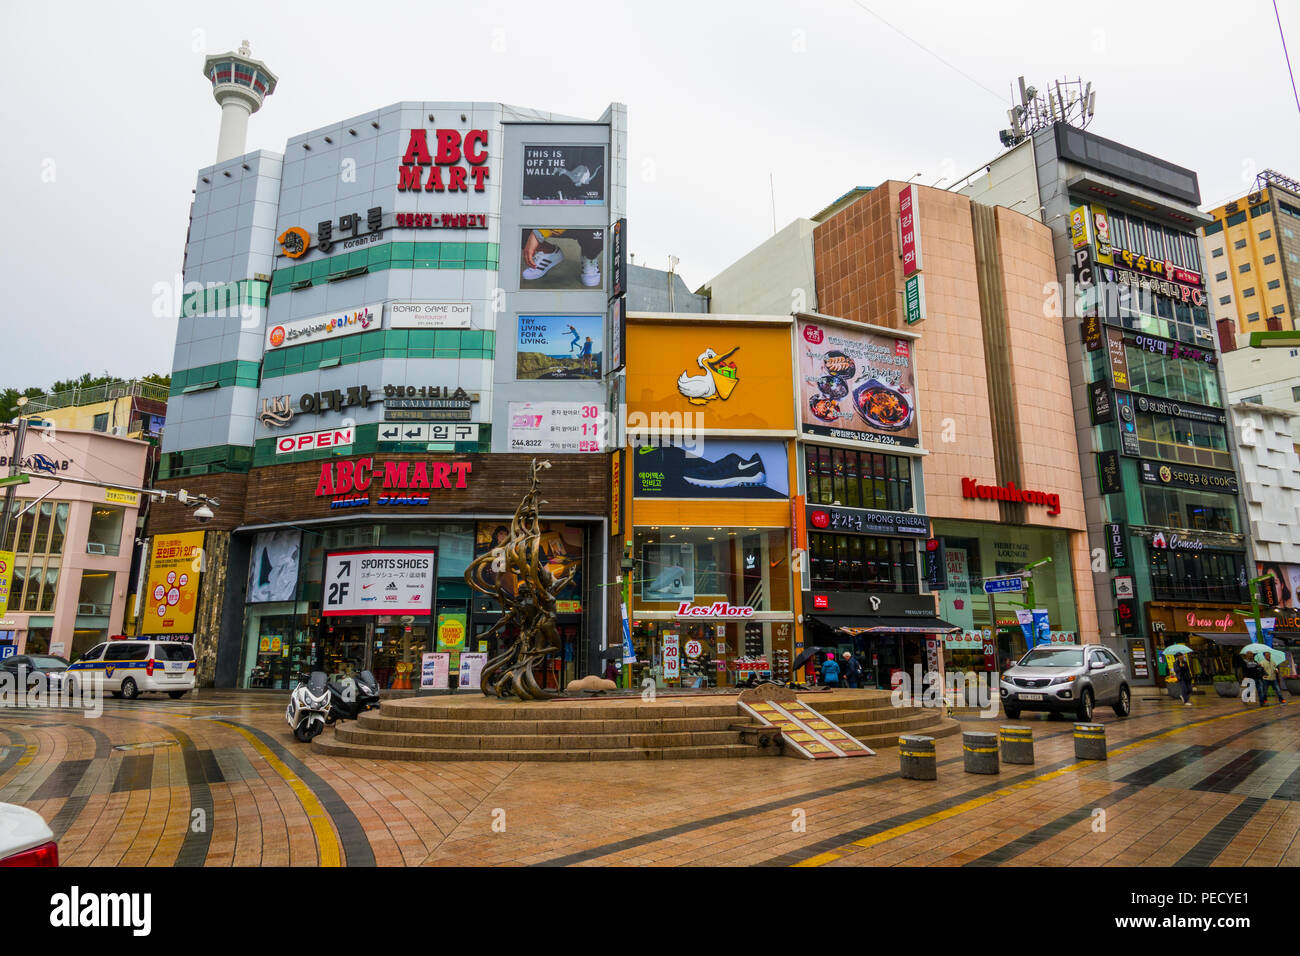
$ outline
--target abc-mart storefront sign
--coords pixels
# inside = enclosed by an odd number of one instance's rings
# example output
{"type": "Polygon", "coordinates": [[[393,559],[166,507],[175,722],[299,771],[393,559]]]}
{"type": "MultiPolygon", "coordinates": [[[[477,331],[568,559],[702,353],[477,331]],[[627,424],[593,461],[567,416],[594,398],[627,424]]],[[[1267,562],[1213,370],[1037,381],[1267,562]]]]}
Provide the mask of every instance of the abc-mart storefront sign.
{"type": "Polygon", "coordinates": [[[315,498],[330,497],[332,509],[370,506],[370,490],[379,491],[375,503],[380,506],[421,506],[430,504],[430,491],[466,489],[473,464],[467,461],[387,461],[377,465],[372,456],[350,460],[322,462],[315,498]]]}
{"type": "Polygon", "coordinates": [[[382,302],[355,309],[315,316],[311,318],[268,324],[266,343],[266,350],[271,351],[276,349],[360,333],[381,327],[384,306],[382,302]]]}

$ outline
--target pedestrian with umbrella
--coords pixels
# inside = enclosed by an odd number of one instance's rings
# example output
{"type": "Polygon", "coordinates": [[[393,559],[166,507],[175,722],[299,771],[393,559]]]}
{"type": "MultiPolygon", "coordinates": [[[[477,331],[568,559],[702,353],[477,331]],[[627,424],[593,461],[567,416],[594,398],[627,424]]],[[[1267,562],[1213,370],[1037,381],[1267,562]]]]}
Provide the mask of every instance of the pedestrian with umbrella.
{"type": "Polygon", "coordinates": [[[1163,655],[1167,658],[1173,657],[1174,659],[1170,669],[1178,683],[1180,696],[1183,704],[1191,707],[1192,685],[1192,675],[1185,655],[1191,653],[1191,648],[1185,644],[1177,643],[1163,649],[1163,655]]]}
{"type": "Polygon", "coordinates": [[[1267,690],[1271,685],[1277,693],[1279,703],[1287,703],[1282,696],[1277,666],[1286,659],[1284,653],[1257,642],[1245,645],[1241,652],[1246,661],[1246,675],[1254,680],[1257,688],[1260,706],[1267,706],[1267,690]]]}

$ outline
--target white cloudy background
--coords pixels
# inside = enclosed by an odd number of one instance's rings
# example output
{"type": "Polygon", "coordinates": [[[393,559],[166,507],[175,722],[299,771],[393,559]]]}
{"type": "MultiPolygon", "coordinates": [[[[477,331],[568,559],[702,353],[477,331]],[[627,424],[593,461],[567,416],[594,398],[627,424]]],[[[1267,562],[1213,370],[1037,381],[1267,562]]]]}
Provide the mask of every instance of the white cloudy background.
{"type": "MultiPolygon", "coordinates": [[[[664,268],[671,253],[694,289],[773,231],[772,176],[777,225],[814,213],[849,188],[920,174],[924,184],[963,176],[994,157],[1017,75],[1042,88],[1049,80],[1082,75],[1098,92],[1093,131],[1198,171],[1205,209],[1243,193],[1263,166],[1300,178],[1300,120],[1270,0],[1165,3],[924,0],[819,0],[815,2],[517,2],[105,3],[8,1],[0,12],[0,49],[8,86],[2,113],[0,267],[4,290],[0,386],[42,385],[87,371],[129,376],[170,369],[176,323],[151,316],[152,288],[179,272],[195,171],[214,160],[219,114],[201,69],[205,53],[234,49],[243,38],[280,78],[276,92],[250,122],[248,147],[280,151],[289,136],[401,100],[496,100],[595,119],[612,100],[628,104],[630,128],[629,244],[637,263],[664,268]]],[[[1293,52],[1300,54],[1300,8],[1291,0],[1279,5],[1293,52]]]]}

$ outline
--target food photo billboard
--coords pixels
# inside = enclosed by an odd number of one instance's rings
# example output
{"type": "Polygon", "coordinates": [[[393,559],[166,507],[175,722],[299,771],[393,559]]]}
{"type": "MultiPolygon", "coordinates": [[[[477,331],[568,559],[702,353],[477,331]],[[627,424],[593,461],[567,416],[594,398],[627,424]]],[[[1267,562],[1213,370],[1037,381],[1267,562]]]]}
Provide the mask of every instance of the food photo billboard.
{"type": "Polygon", "coordinates": [[[801,320],[796,332],[797,366],[800,390],[800,424],[803,434],[870,442],[878,445],[917,446],[919,439],[915,374],[912,353],[914,342],[875,331],[801,320]]]}

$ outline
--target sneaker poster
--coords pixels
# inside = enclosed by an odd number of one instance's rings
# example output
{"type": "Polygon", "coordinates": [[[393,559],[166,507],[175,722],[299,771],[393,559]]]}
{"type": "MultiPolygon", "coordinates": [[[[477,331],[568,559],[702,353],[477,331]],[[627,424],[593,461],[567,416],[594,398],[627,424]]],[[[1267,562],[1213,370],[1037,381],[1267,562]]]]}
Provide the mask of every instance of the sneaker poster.
{"type": "Polygon", "coordinates": [[[785,442],[777,440],[744,440],[711,438],[690,449],[671,446],[641,446],[632,455],[634,496],[641,498],[782,500],[789,496],[788,466],[785,442]]]}
{"type": "Polygon", "coordinates": [[[601,145],[547,145],[525,145],[521,204],[526,205],[603,205],[605,201],[605,147],[601,145]]]}
{"type": "Polygon", "coordinates": [[[540,290],[604,290],[604,266],[605,228],[548,227],[523,229],[521,235],[520,258],[520,291],[540,290]]]}

